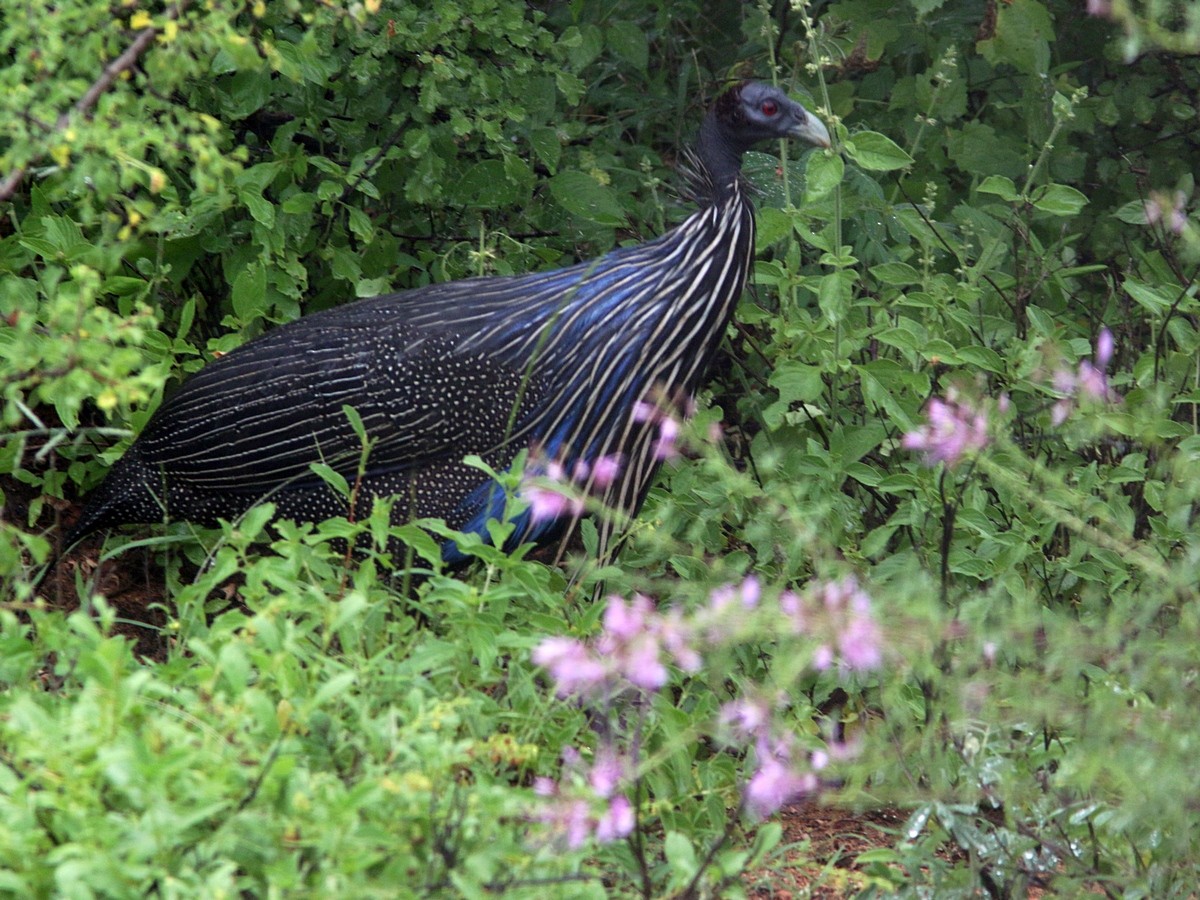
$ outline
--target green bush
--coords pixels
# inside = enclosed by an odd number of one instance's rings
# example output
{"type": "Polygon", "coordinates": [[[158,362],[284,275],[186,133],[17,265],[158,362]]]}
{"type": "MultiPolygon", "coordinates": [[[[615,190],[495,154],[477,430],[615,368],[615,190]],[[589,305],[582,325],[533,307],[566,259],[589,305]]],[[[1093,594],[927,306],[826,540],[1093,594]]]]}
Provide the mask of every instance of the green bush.
{"type": "Polygon", "coordinates": [[[1186,895],[1195,888],[1197,484],[1197,98],[1196,22],[1163,6],[1025,0],[985,5],[861,0],[797,5],[483,2],[312,4],[295,2],[222,6],[3,5],[0,160],[6,203],[0,233],[0,387],[3,391],[0,650],[0,890],[20,895],[372,894],[737,896],[744,868],[771,864],[781,829],[759,818],[790,796],[911,811],[892,848],[861,855],[856,889],[905,895],[1186,895]],[[682,216],[669,164],[723,78],[776,77],[830,121],[836,150],[796,160],[755,153],[745,168],[758,193],[758,260],[709,392],[614,566],[561,568],[475,543],[470,571],[442,573],[430,532],[404,525],[410,560],[388,558],[386,509],[365,521],[286,525],[267,535],[268,508],[214,531],[142,529],[109,541],[109,554],[164,574],[145,611],[72,562],[39,600],[32,577],[50,555],[58,513],[97,483],[171,386],[216,354],[282,321],[359,296],[471,275],[547,269],[656,235],[682,216]],[[553,652],[591,662],[599,647],[611,650],[593,685],[564,685],[553,652]],[[375,548],[351,560],[336,541],[359,533],[375,548]],[[611,668],[638,648],[656,666],[611,668]],[[140,40],[138,60],[98,82],[140,40]],[[589,600],[599,578],[621,602],[589,600]]]}

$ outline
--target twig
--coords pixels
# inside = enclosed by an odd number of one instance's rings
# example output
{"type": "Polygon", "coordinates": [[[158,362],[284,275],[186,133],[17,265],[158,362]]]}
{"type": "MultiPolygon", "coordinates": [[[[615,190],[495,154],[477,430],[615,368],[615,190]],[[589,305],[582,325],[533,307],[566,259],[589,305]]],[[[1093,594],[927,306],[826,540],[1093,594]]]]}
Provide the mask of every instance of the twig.
{"type": "MultiPolygon", "coordinates": [[[[83,96],[68,110],[60,114],[50,131],[54,134],[65,129],[69,124],[73,113],[87,116],[102,96],[123,72],[131,68],[146,51],[161,30],[153,25],[141,30],[125,51],[108,65],[83,96]]],[[[27,167],[18,166],[0,184],[0,203],[11,199],[27,173],[27,167]]],[[[177,20],[192,0],[178,0],[166,13],[166,20],[177,20]]]]}

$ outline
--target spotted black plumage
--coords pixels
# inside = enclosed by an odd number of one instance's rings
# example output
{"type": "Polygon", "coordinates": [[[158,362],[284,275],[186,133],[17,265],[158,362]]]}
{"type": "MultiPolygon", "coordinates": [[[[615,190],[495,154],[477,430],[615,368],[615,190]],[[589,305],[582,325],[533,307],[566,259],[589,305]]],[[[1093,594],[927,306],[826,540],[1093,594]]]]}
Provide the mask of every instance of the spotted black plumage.
{"type": "MultiPolygon", "coordinates": [[[[373,443],[358,496],[396,495],[394,518],[442,517],[453,527],[487,537],[486,520],[501,513],[505,498],[481,471],[463,464],[464,455],[477,454],[496,470],[508,469],[520,449],[531,448],[572,470],[576,463],[619,454],[620,475],[604,489],[589,485],[611,508],[636,515],[655,473],[655,427],[633,416],[634,404],[648,396],[687,397],[700,387],[748,274],[754,243],[753,212],[740,180],[741,155],[759,141],[790,136],[828,147],[826,128],[777,88],[747,81],[722,94],[706,117],[690,165],[693,192],[701,208],[661,238],[565,269],[516,277],[469,279],[368,299],[301,318],[220,357],[191,378],[165,402],[93,496],[67,542],[113,524],[182,519],[208,524],[237,516],[268,498],[282,517],[311,521],[347,513],[346,502],[311,471],[311,464],[325,461],[353,481],[362,448],[342,407],[356,409],[373,443]]],[[[520,539],[543,541],[562,534],[570,522],[532,522],[527,515],[517,522],[520,539]]],[[[611,526],[601,525],[601,551],[610,546],[611,526]]],[[[449,560],[460,558],[455,545],[444,548],[449,560]]]]}

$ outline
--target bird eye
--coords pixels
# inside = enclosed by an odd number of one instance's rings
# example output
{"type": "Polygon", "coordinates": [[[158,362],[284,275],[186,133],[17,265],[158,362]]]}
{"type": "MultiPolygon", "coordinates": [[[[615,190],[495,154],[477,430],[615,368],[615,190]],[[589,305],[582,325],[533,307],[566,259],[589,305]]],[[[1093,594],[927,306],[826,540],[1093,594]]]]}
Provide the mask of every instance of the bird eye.
{"type": "Polygon", "coordinates": [[[762,113],[768,117],[772,117],[776,115],[779,108],[777,102],[771,99],[762,100],[760,107],[762,113]]]}

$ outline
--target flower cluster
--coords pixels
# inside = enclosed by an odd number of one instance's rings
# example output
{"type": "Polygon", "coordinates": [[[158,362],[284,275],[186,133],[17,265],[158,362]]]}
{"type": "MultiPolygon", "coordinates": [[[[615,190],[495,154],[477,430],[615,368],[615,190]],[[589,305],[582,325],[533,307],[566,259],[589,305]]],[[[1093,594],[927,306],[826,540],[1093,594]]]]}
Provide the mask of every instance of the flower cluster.
{"type": "Polygon", "coordinates": [[[1093,361],[1082,361],[1076,370],[1061,368],[1056,370],[1052,378],[1053,388],[1062,395],[1052,408],[1051,419],[1054,425],[1061,425],[1075,408],[1077,400],[1082,398],[1101,403],[1115,403],[1121,398],[1110,388],[1106,371],[1113,355],[1115,342],[1112,333],[1106,328],[1102,328],[1096,343],[1093,361]]]}
{"type": "MultiPolygon", "coordinates": [[[[563,637],[548,637],[533,650],[533,661],[547,669],[559,696],[607,704],[630,692],[653,693],[667,685],[669,662],[686,672],[700,671],[705,653],[742,640],[744,624],[756,618],[773,631],[817,638],[810,663],[817,670],[837,665],[844,673],[879,668],[883,661],[882,632],[873,616],[870,598],[853,576],[816,583],[803,592],[783,591],[775,603],[765,603],[763,585],[752,575],[741,582],[714,588],[707,602],[689,614],[676,609],[659,611],[649,597],[637,593],[629,602],[618,596],[610,597],[602,617],[602,633],[592,642],[563,637]]],[[[775,714],[783,701],[770,702],[760,698],[742,698],[725,705],[720,723],[735,743],[751,747],[751,768],[746,775],[744,806],[754,816],[767,816],[784,804],[817,789],[820,781],[815,773],[828,762],[828,753],[803,754],[793,738],[778,727],[775,714]]],[[[544,779],[537,792],[551,801],[538,817],[572,847],[590,837],[607,841],[622,836],[625,825],[632,827],[632,810],[615,790],[628,766],[610,748],[598,755],[597,762],[582,780],[591,786],[592,795],[584,796],[544,779]]]]}
{"type": "Polygon", "coordinates": [[[1147,224],[1153,225],[1161,222],[1168,230],[1177,235],[1182,234],[1187,224],[1186,202],[1187,198],[1183,191],[1176,191],[1173,200],[1164,194],[1154,193],[1144,205],[1144,211],[1147,224]]]}
{"type": "Polygon", "coordinates": [[[603,631],[593,646],[567,637],[546,638],[533,652],[533,661],[547,669],[556,683],[559,696],[577,696],[588,699],[605,699],[621,692],[626,685],[646,691],[655,691],[665,685],[668,675],[663,656],[671,656],[684,671],[697,671],[700,665],[700,655],[691,647],[691,632],[679,614],[659,614],[649,597],[637,593],[629,603],[619,596],[610,597],[603,616],[603,631]]]}
{"type": "Polygon", "coordinates": [[[962,396],[958,390],[952,387],[947,391],[945,399],[935,398],[930,400],[927,409],[927,423],[919,428],[904,435],[901,445],[906,449],[923,452],[927,465],[932,466],[944,461],[949,467],[957,464],[966,454],[983,449],[988,443],[988,416],[982,405],[962,396]]]}
{"type": "Polygon", "coordinates": [[[620,471],[622,461],[619,453],[601,457],[590,463],[580,460],[569,466],[556,460],[532,463],[527,469],[520,488],[520,494],[529,504],[531,517],[535,522],[555,520],[566,516],[577,518],[584,513],[586,496],[589,490],[603,490],[611,485],[620,471]]]}
{"type": "Polygon", "coordinates": [[[599,751],[591,767],[585,767],[578,752],[571,747],[564,751],[564,775],[561,781],[543,777],[535,779],[534,792],[545,799],[532,816],[533,820],[547,827],[551,842],[576,850],[591,839],[604,844],[627,836],[634,830],[636,819],[634,808],[627,796],[619,790],[629,779],[629,763],[610,746],[599,751]]]}
{"type": "Polygon", "coordinates": [[[681,428],[680,419],[661,406],[647,401],[638,401],[633,407],[633,421],[658,425],[658,434],[654,449],[654,457],[660,461],[673,460],[680,456],[677,444],[681,428]]]}

